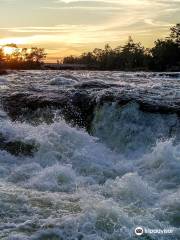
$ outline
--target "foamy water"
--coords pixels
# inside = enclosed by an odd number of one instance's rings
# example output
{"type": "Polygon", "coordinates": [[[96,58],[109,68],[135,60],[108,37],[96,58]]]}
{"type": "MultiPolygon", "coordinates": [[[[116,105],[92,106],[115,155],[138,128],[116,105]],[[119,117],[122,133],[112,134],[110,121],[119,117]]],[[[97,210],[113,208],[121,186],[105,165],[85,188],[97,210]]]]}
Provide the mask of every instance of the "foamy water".
{"type": "MultiPolygon", "coordinates": [[[[9,142],[21,142],[34,146],[33,155],[18,155],[1,148],[0,157],[0,239],[7,240],[116,240],[129,240],[138,239],[133,230],[139,226],[151,229],[172,229],[173,233],[161,235],[155,234],[146,234],[140,239],[176,240],[180,239],[180,152],[180,145],[179,141],[180,131],[179,118],[176,112],[167,114],[141,111],[137,102],[130,102],[122,107],[113,101],[96,107],[89,134],[85,129],[71,126],[61,118],[55,117],[54,121],[48,124],[44,122],[32,125],[29,121],[13,122],[7,114],[2,109],[0,113],[0,134],[9,142]]],[[[48,91],[53,92],[60,88],[67,90],[83,82],[96,81],[105,84],[118,84],[117,88],[133,94],[143,91],[151,91],[151,102],[163,97],[167,104],[173,103],[174,99],[180,97],[179,77],[160,74],[131,73],[87,72],[39,72],[27,71],[6,76],[2,83],[9,87],[1,89],[3,95],[17,91],[48,91]]],[[[97,100],[107,90],[103,89],[97,96],[97,100]]]]}

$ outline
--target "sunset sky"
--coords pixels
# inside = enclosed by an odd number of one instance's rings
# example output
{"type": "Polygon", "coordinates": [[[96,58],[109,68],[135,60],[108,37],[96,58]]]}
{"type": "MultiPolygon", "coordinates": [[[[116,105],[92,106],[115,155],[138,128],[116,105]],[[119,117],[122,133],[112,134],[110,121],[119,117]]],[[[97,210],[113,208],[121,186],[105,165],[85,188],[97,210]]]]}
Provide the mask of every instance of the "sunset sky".
{"type": "Polygon", "coordinates": [[[155,39],[166,36],[170,27],[180,21],[180,0],[88,0],[28,0],[0,0],[0,45],[11,43],[15,43],[22,47],[40,46],[45,48],[48,53],[48,61],[52,62],[59,58],[69,54],[78,55],[84,51],[91,50],[96,47],[102,47],[106,43],[110,43],[113,47],[124,43],[130,34],[136,41],[141,41],[147,47],[152,46],[155,39]]]}

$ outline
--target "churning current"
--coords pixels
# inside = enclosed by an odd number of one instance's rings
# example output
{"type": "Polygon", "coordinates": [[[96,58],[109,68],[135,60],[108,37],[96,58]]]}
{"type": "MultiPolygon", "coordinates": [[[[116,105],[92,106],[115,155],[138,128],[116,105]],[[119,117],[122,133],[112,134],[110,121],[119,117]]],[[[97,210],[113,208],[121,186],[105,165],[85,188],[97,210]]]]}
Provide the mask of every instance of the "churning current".
{"type": "Polygon", "coordinates": [[[0,77],[0,207],[0,239],[5,240],[132,240],[138,238],[134,231],[137,226],[148,229],[170,229],[171,233],[144,233],[140,238],[145,240],[180,240],[180,113],[180,73],[141,73],[74,71],[18,71],[0,77]]]}

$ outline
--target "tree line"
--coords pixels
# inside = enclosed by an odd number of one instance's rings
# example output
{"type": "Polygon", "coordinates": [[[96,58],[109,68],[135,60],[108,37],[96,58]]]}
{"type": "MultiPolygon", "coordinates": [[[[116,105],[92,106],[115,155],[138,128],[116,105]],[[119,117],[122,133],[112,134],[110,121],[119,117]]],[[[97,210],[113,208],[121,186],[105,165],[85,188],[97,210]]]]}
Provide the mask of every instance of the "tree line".
{"type": "Polygon", "coordinates": [[[40,68],[41,65],[46,57],[47,53],[46,55],[44,48],[41,48],[33,47],[29,49],[27,48],[18,48],[18,46],[17,45],[12,43],[13,44],[8,44],[0,48],[0,67],[3,68],[22,69],[29,69],[40,68]],[[6,53],[5,49],[7,48],[11,49],[13,50],[9,53],[6,53]]]}
{"type": "MultiPolygon", "coordinates": [[[[169,36],[163,39],[157,39],[154,44],[153,48],[146,48],[140,43],[135,43],[130,36],[128,40],[124,45],[113,48],[108,44],[106,44],[104,49],[96,48],[91,52],[86,52],[82,54],[78,57],[74,56],[69,56],[64,58],[63,61],[64,64],[79,64],[84,65],[87,69],[108,70],[129,70],[162,71],[180,71],[180,23],[173,26],[175,27],[170,28],[170,32],[169,36]]],[[[20,48],[15,44],[9,44],[0,48],[0,68],[25,69],[36,69],[40,68],[47,54],[45,52],[44,48],[31,47],[31,49],[25,48],[20,48]],[[14,50],[8,55],[4,49],[8,47],[14,50]]]]}
{"type": "Polygon", "coordinates": [[[113,49],[109,44],[105,45],[104,49],[95,48],[92,52],[86,52],[78,57],[72,56],[65,57],[63,61],[64,64],[82,64],[86,65],[88,69],[107,70],[144,70],[167,71],[180,71],[180,24],[176,24],[176,26],[170,28],[170,32],[169,36],[164,39],[157,39],[151,49],[146,48],[140,43],[135,43],[130,36],[129,39],[125,45],[117,47],[113,49]]]}

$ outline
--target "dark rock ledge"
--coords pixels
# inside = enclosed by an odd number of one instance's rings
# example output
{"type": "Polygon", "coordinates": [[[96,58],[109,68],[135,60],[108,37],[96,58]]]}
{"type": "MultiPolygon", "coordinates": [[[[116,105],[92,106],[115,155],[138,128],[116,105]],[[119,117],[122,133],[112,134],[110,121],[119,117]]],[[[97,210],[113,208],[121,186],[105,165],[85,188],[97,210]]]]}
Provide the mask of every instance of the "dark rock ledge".
{"type": "Polygon", "coordinates": [[[27,120],[31,118],[34,113],[38,110],[42,113],[46,108],[53,109],[58,109],[63,117],[66,121],[84,128],[89,129],[94,116],[93,115],[95,107],[100,106],[107,102],[117,102],[121,106],[133,101],[137,102],[139,104],[142,111],[166,114],[170,114],[175,113],[180,115],[180,98],[166,98],[154,93],[146,90],[142,91],[134,92],[111,86],[111,87],[103,85],[103,88],[93,83],[93,87],[88,83],[83,89],[81,84],[81,86],[64,90],[62,89],[55,91],[45,92],[47,91],[37,92],[16,92],[12,93],[2,96],[2,101],[4,109],[8,114],[12,120],[27,120]]]}
{"type": "Polygon", "coordinates": [[[15,156],[31,156],[38,150],[38,146],[34,143],[26,143],[22,141],[18,140],[14,141],[7,140],[2,134],[1,132],[0,135],[0,150],[4,150],[15,156]]]}

